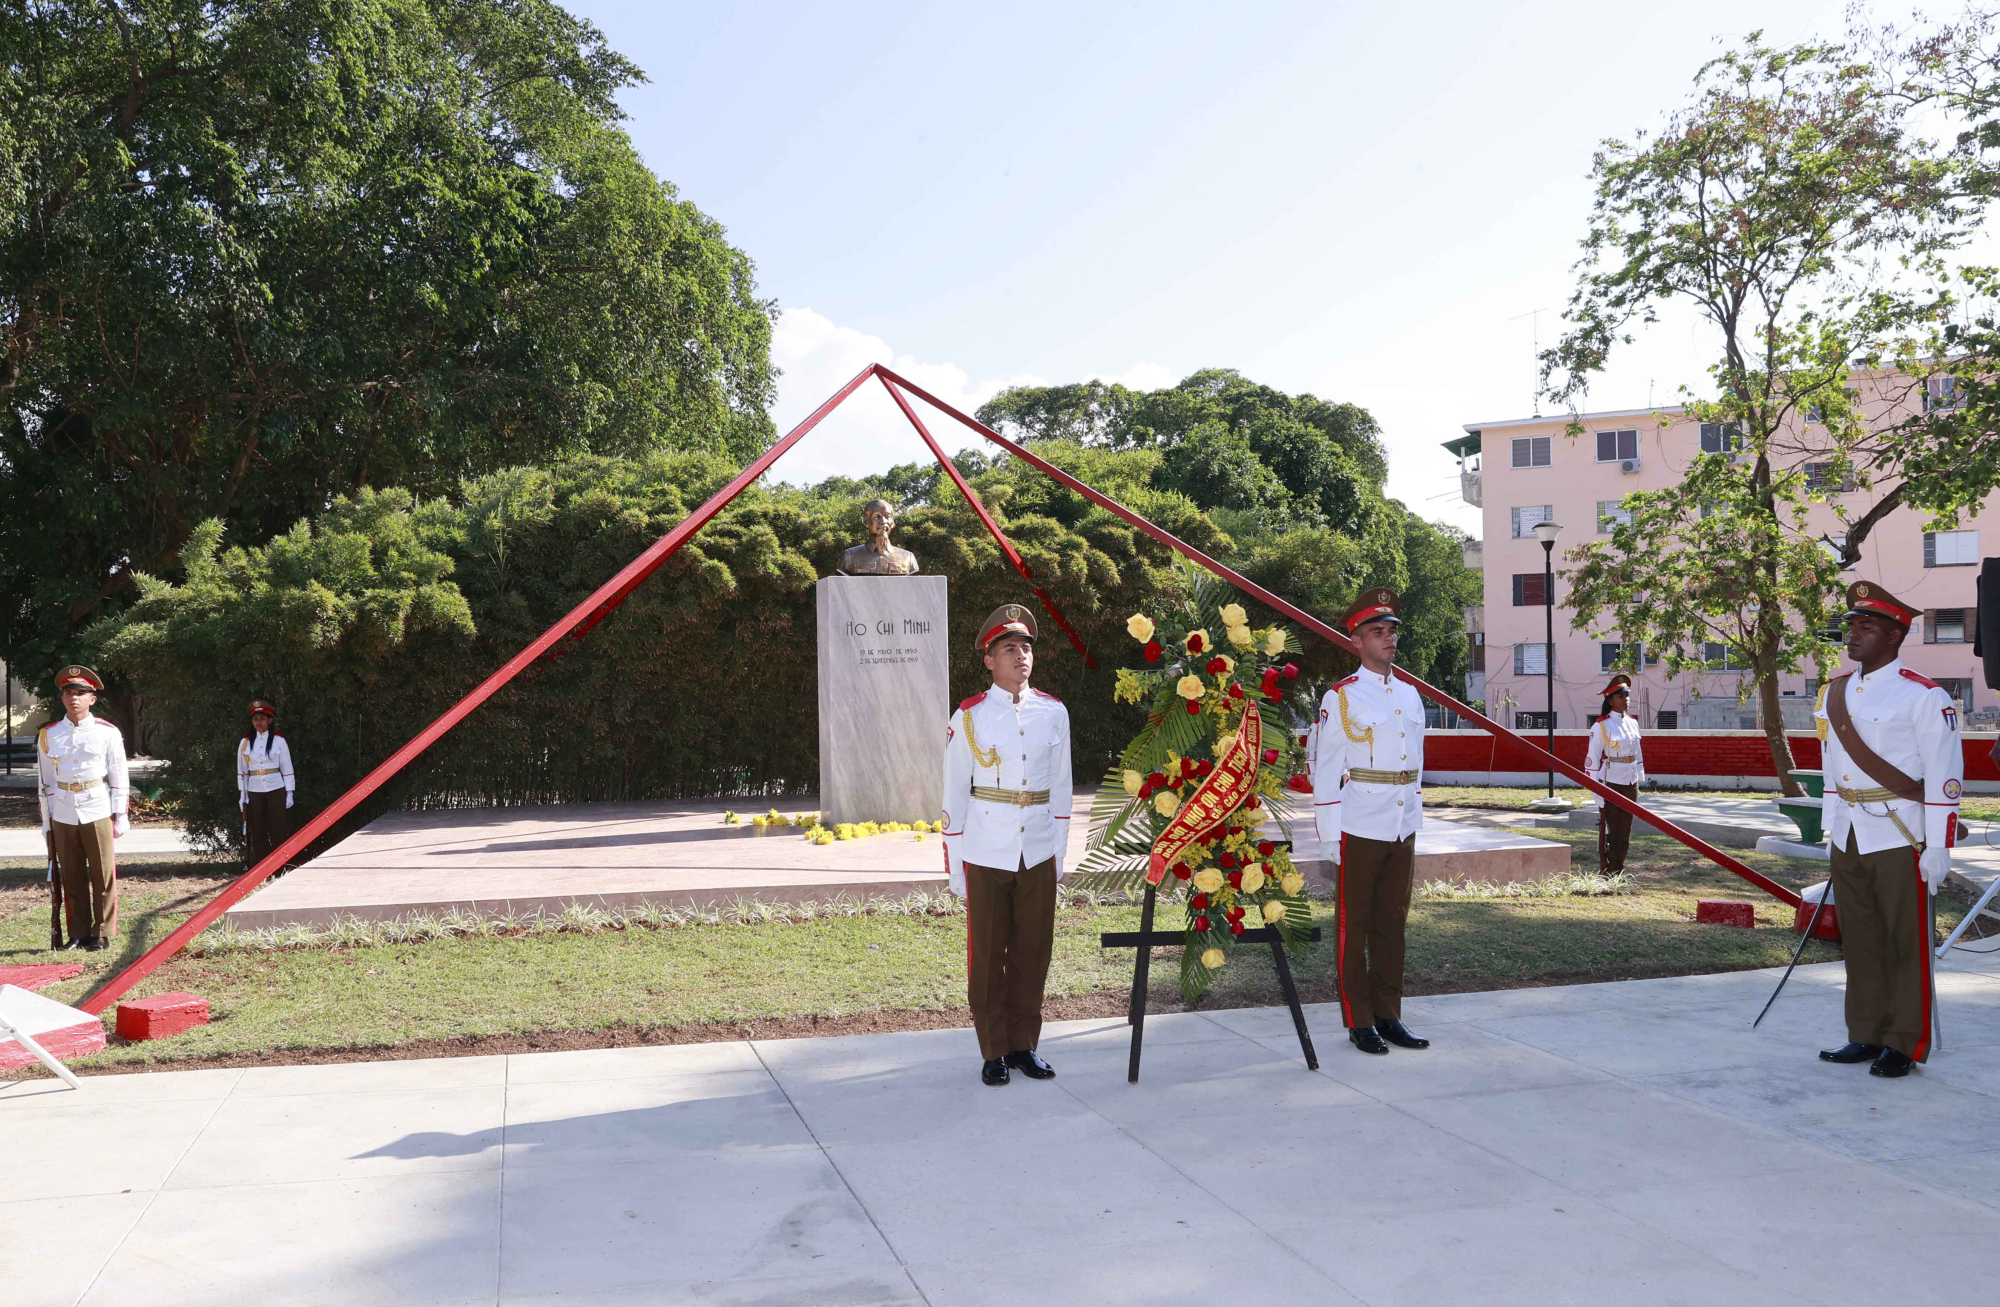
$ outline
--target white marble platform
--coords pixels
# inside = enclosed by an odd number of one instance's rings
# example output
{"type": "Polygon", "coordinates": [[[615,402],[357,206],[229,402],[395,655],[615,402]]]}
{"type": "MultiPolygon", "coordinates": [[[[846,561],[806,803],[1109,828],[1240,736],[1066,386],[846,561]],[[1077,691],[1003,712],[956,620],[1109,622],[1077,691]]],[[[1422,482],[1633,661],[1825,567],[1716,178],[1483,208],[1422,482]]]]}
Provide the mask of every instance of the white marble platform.
{"type": "MultiPolygon", "coordinates": [[[[341,915],[381,921],[421,912],[556,913],[573,902],[602,907],[726,903],[744,897],[773,902],[942,890],[946,886],[941,839],[904,833],[815,846],[790,827],[759,836],[748,827],[724,827],[719,820],[726,807],[757,811],[748,799],[651,803],[613,803],[386,814],[306,865],[264,886],[228,912],[225,920],[244,929],[298,922],[324,924],[341,915]]],[[[1417,879],[1524,880],[1569,870],[1569,846],[1516,832],[1428,821],[1417,839],[1417,879]]],[[[1080,863],[1087,841],[1091,794],[1076,796],[1067,865],[1080,863]]],[[[1295,829],[1295,855],[1310,871],[1320,857],[1315,836],[1303,825],[1295,829]]],[[[778,804],[783,813],[813,811],[817,802],[809,796],[778,804]]]]}
{"type": "Polygon", "coordinates": [[[1118,1021],[1060,1022],[1044,1034],[1056,1081],[982,1087],[970,1031],[88,1078],[77,1094],[44,1080],[0,1086],[0,1264],[8,1307],[163,1307],[215,1303],[410,1304],[993,1304],[1019,1302],[1450,1305],[1977,1302],[1992,1290],[1981,1255],[2000,1216],[2000,979],[1993,960],[1953,960],[1940,979],[1947,1048],[1907,1080],[1817,1062],[1813,1051],[1839,1039],[1840,965],[1803,967],[1760,1031],[1748,1029],[1776,976],[1760,972],[1422,998],[1405,1012],[1434,1048],[1370,1059],[1341,1043],[1333,1011],[1309,1008],[1324,1066],[1306,1072],[1282,1008],[1155,1018],[1141,1084],[1125,1083],[1126,1030],[1118,1021]]]}

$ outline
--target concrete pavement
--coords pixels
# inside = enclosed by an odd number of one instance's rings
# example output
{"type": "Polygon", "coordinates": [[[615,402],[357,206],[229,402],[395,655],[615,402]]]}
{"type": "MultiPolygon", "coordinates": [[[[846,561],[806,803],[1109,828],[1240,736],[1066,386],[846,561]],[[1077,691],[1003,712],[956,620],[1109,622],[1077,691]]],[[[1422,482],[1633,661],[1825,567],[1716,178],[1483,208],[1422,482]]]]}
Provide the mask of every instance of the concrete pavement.
{"type": "Polygon", "coordinates": [[[1369,1059],[1344,1044],[1334,1010],[1310,1009],[1324,1069],[1305,1072],[1283,1008],[1188,1014],[1150,1021],[1143,1083],[1125,1083],[1126,1028],[1111,1020],[1060,1023],[1043,1040],[1059,1079],[983,1088],[968,1030],[456,1059],[95,1077],[75,1094],[44,1080],[0,1087],[0,1274],[13,1307],[68,1304],[927,1303],[1829,1303],[1979,1299],[1983,1249],[2000,1214],[2000,958],[1955,958],[1940,975],[1947,1049],[1904,1082],[1813,1058],[1840,1037],[1841,966],[1803,967],[1760,1032],[1748,1028],[1775,978],[1763,972],[1423,998],[1405,1014],[1436,1046],[1369,1059]]]}

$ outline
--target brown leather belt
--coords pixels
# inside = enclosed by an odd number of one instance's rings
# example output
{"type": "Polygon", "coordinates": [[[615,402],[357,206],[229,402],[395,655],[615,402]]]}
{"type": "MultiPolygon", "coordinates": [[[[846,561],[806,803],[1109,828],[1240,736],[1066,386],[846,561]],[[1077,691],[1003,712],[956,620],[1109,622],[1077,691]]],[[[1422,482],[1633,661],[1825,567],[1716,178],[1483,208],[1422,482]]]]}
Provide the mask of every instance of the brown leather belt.
{"type": "Polygon", "coordinates": [[[1347,773],[1350,780],[1366,783],[1399,786],[1413,784],[1419,780],[1420,772],[1412,770],[1408,771],[1393,771],[1357,768],[1350,768],[1347,773]]]}
{"type": "Polygon", "coordinates": [[[971,790],[971,797],[977,800],[999,803],[1023,808],[1048,804],[1050,800],[1050,790],[1024,791],[974,785],[971,790]]]}

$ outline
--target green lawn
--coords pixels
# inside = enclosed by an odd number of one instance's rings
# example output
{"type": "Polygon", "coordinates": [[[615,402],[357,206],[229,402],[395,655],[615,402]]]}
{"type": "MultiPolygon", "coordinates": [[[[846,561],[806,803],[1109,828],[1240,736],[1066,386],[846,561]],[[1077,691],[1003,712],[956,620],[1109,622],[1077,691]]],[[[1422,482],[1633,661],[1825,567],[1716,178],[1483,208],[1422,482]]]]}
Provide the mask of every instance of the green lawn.
{"type": "MultiPolygon", "coordinates": [[[[956,915],[865,915],[795,924],[711,925],[440,939],[419,943],[215,953],[174,959],[140,987],[137,996],[182,988],[210,999],[212,1024],[166,1042],[110,1048],[79,1066],[131,1065],[314,1049],[379,1049],[413,1041],[478,1039],[546,1032],[599,1032],[602,1039],[669,1027],[680,1037],[729,1034],[752,1022],[879,1015],[883,1025],[956,1023],[963,1005],[964,919],[956,915]]],[[[1634,837],[1631,895],[1595,898],[1419,902],[1411,912],[1407,985],[1416,994],[1707,972],[1782,964],[1796,940],[1789,911],[1669,839],[1634,837]],[[1758,930],[1694,925],[1694,900],[1713,896],[1758,903],[1758,930]]],[[[44,991],[71,1002],[227,882],[227,869],[208,864],[154,862],[125,869],[121,950],[99,954],[48,954],[45,890],[33,871],[0,869],[0,964],[76,960],[90,967],[85,976],[44,991]]],[[[1115,1011],[1129,982],[1132,953],[1099,950],[1098,931],[1136,927],[1136,905],[1063,908],[1049,987],[1062,1012],[1115,1011]]],[[[1279,998],[1269,957],[1245,949],[1231,962],[1203,1006],[1266,1004],[1279,998]]],[[[1294,966],[1309,1001],[1332,999],[1331,949],[1322,944],[1294,966]]],[[[1824,865],[1745,853],[1745,862],[1795,888],[1822,877],[1824,865]]],[[[1151,1001],[1156,1011],[1177,1010],[1176,962],[1156,954],[1151,1001]]],[[[1595,833],[1541,831],[1573,845],[1577,870],[1590,866],[1595,833]]],[[[1815,942],[1807,959],[1836,958],[1837,949],[1815,942]]],[[[1315,903],[1316,914],[1330,927],[1332,903],[1315,903]]],[[[1944,904],[1947,929],[1961,909],[1944,904]]]]}

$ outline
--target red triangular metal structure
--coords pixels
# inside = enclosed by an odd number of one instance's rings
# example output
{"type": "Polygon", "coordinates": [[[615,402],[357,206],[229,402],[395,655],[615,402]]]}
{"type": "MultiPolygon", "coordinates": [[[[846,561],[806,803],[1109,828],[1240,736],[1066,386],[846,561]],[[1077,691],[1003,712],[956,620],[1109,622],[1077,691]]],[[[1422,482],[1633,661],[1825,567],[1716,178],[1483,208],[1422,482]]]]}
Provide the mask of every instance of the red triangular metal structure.
{"type": "MultiPolygon", "coordinates": [[[[1016,569],[1088,665],[1096,666],[1084,643],[908,402],[914,396],[1015,457],[1309,630],[1351,653],[1356,649],[1348,636],[1254,583],[1025,448],[965,414],[879,363],[863,370],[701,506],[561,619],[176,929],[78,1005],[97,1015],[373,794],[500,689],[565,639],[580,639],[720,512],[869,379],[880,381],[1016,569]]],[[[1791,907],[1801,904],[1797,894],[1588,776],[1530,741],[1399,668],[1395,672],[1427,698],[1528,752],[1546,768],[1557,771],[1647,822],[1791,907]]]]}

